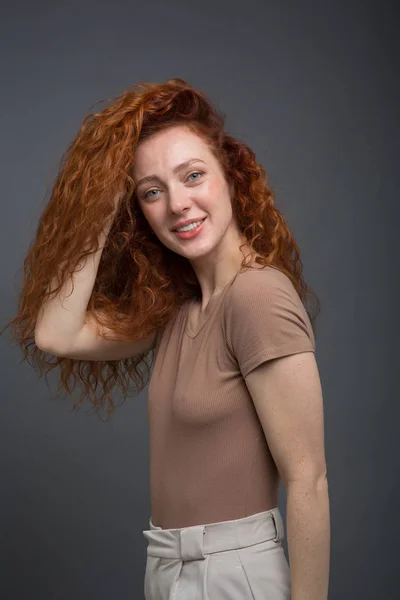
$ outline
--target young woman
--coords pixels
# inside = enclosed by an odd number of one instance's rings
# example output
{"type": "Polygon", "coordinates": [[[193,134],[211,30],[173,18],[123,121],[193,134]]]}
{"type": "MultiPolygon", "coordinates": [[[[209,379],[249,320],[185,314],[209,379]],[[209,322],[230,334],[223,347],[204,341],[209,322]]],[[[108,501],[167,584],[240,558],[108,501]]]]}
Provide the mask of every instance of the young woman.
{"type": "Polygon", "coordinates": [[[115,409],[111,391],[118,385],[126,396],[132,379],[141,391],[150,380],[141,371],[151,351],[154,367],[148,390],[150,452],[151,517],[144,535],[148,544],[144,586],[146,600],[182,599],[215,600],[322,600],[327,598],[330,536],[328,491],[325,460],[322,392],[315,356],[315,318],[304,308],[309,290],[303,279],[298,245],[277,208],[265,172],[248,146],[225,132],[224,120],[203,93],[177,78],[161,84],[136,84],[100,112],[89,115],[66,153],[25,265],[25,277],[17,316],[10,324],[23,349],[42,370],[61,369],[61,387],[70,394],[70,379],[83,385],[83,398],[89,399],[96,411],[104,410],[109,417],[115,409]],[[283,552],[284,525],[277,505],[280,480],[286,486],[289,565],[283,552]]]}

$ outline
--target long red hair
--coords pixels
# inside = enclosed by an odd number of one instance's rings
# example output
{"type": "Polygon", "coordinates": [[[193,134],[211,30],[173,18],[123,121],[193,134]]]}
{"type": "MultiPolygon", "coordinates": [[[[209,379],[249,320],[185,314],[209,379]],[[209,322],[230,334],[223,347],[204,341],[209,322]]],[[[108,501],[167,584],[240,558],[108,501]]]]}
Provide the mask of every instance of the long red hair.
{"type": "MultiPolygon", "coordinates": [[[[315,322],[319,312],[319,299],[303,280],[299,248],[282,215],[274,204],[274,196],[267,184],[267,175],[248,146],[227,133],[224,128],[224,118],[205,95],[177,77],[161,84],[142,82],[131,87],[102,110],[86,116],[78,133],[64,154],[48,203],[40,219],[35,238],[24,261],[24,274],[17,315],[3,329],[12,328],[13,335],[30,364],[46,375],[57,366],[60,370],[60,388],[70,395],[76,383],[81,385],[83,392],[74,409],[87,398],[96,412],[104,411],[108,419],[116,408],[112,392],[118,385],[126,399],[133,378],[136,394],[148,385],[153,352],[117,361],[84,361],[48,355],[36,346],[34,335],[37,318],[52,279],[58,276],[59,287],[52,291],[53,296],[77,268],[82,258],[98,250],[98,238],[106,221],[114,211],[113,196],[120,190],[123,194],[102,255],[88,310],[96,321],[132,341],[146,337],[165,325],[175,311],[189,298],[200,295],[201,290],[193,268],[188,260],[165,247],[153,233],[141,211],[135,195],[135,182],[132,176],[136,144],[160,130],[178,124],[185,125],[205,140],[218,160],[228,181],[234,183],[233,212],[238,226],[251,248],[262,258],[255,258],[259,264],[276,266],[291,279],[306,309],[315,334],[315,322]],[[317,301],[317,310],[312,314],[307,307],[309,294],[317,301]]],[[[250,255],[243,267],[249,263],[254,255],[250,255]]]]}

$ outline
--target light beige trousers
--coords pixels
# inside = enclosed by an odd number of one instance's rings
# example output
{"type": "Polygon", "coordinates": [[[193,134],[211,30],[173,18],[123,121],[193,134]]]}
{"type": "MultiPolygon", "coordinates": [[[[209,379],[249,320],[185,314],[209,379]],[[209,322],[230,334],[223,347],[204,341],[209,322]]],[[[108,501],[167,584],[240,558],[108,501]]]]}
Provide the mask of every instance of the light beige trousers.
{"type": "Polygon", "coordinates": [[[144,530],[143,534],[148,541],[144,586],[145,600],[290,600],[290,569],[281,543],[284,538],[284,525],[278,506],[270,510],[252,515],[241,519],[175,529],[164,529],[153,525],[151,517],[149,521],[150,530],[144,530]]]}

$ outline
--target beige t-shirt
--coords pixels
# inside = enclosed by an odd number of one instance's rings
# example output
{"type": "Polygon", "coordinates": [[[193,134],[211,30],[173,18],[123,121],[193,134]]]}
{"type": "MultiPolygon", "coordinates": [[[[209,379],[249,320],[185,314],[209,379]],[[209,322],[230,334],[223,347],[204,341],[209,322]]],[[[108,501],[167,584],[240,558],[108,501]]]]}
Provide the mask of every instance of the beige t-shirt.
{"type": "Polygon", "coordinates": [[[148,389],[148,406],[150,449],[150,489],[152,522],[163,528],[177,528],[242,518],[277,506],[279,482],[279,476],[244,378],[250,372],[264,361],[305,351],[315,352],[315,339],[308,315],[290,279],[282,272],[272,267],[261,268],[255,267],[235,275],[217,296],[212,298],[193,332],[188,322],[188,309],[196,300],[188,301],[159,333],[154,354],[154,366],[148,389]]]}

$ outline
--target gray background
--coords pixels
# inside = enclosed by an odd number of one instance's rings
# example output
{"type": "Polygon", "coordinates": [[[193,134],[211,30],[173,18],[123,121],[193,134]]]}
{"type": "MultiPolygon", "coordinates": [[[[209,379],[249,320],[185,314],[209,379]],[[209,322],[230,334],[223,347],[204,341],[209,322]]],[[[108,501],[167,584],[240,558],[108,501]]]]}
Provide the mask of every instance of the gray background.
{"type": "MultiPolygon", "coordinates": [[[[395,598],[399,555],[399,454],[397,444],[399,409],[398,380],[394,378],[398,360],[398,264],[396,240],[399,216],[396,174],[399,152],[398,21],[394,2],[255,2],[155,2],[147,3],[91,1],[37,2],[14,2],[2,7],[1,24],[1,223],[1,327],[14,315],[25,256],[63,153],[94,101],[115,97],[133,83],[180,77],[206,92],[226,112],[228,129],[251,146],[266,169],[280,208],[300,245],[305,278],[320,296],[322,311],[318,321],[317,356],[324,396],[332,532],[330,600],[395,598]]],[[[109,423],[71,411],[72,402],[55,400],[55,378],[50,391],[6,335],[1,336],[0,503],[1,524],[0,591],[1,599],[60,600],[142,598],[146,545],[141,531],[147,528],[150,514],[148,478],[148,436],[145,392],[122,405],[109,423]]],[[[280,507],[285,518],[285,494],[281,489],[280,507]]]]}

